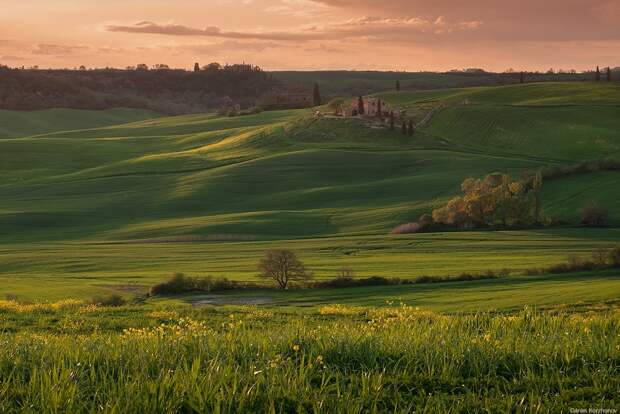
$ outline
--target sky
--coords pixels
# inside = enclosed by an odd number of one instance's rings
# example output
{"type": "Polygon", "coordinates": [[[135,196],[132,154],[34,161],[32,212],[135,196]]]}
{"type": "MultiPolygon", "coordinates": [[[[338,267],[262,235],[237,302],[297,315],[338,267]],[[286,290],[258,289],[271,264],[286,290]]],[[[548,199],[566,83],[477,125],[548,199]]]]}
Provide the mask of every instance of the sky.
{"type": "Polygon", "coordinates": [[[351,70],[440,71],[475,67],[493,71],[566,69],[588,70],[598,66],[620,66],[620,0],[213,0],[0,0],[0,64],[14,66],[68,68],[80,67],[127,67],[141,63],[191,69],[194,64],[251,62],[267,70],[313,70],[346,69],[351,70]]]}

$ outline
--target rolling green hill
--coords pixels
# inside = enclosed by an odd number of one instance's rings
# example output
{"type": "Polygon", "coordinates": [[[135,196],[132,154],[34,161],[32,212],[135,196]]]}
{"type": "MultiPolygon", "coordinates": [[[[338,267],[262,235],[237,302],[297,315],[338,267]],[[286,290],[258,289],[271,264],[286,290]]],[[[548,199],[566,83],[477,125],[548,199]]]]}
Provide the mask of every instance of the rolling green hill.
{"type": "Polygon", "coordinates": [[[60,131],[66,131],[123,124],[158,117],[157,113],[145,110],[120,108],[96,111],[65,109],[54,109],[26,112],[0,110],[0,139],[20,137],[43,134],[60,131]]]}
{"type": "MultiPolygon", "coordinates": [[[[457,193],[463,179],[500,171],[516,175],[548,165],[570,165],[584,160],[620,156],[620,86],[616,84],[569,83],[391,93],[379,95],[396,107],[407,108],[412,116],[420,117],[437,107],[443,108],[411,138],[389,129],[372,128],[357,119],[313,118],[310,110],[278,111],[224,119],[211,114],[143,119],[156,115],[130,110],[91,112],[62,110],[28,113],[4,113],[0,143],[0,243],[27,246],[31,243],[61,243],[73,244],[140,240],[151,242],[204,240],[257,241],[351,237],[383,237],[395,226],[415,219],[457,193]]],[[[547,215],[577,225],[580,207],[594,199],[611,212],[612,224],[620,224],[620,172],[601,171],[550,180],[544,184],[543,199],[547,215]]],[[[588,236],[587,249],[597,240],[617,241],[616,232],[588,236]]],[[[174,262],[180,266],[164,266],[165,272],[181,271],[189,259],[184,251],[174,262]]],[[[92,272],[94,268],[77,266],[68,273],[92,272]]],[[[398,275],[417,274],[408,263],[398,275]]],[[[543,263],[555,263],[566,253],[560,252],[543,263]]],[[[47,261],[28,275],[46,272],[47,261]]],[[[106,270],[105,260],[97,260],[98,272],[106,270]]],[[[0,270],[1,274],[12,274],[11,265],[0,270]]],[[[404,253],[416,247],[414,242],[404,253]]]]}
{"type": "MultiPolygon", "coordinates": [[[[389,231],[396,224],[412,220],[457,192],[462,179],[502,170],[516,175],[543,165],[566,164],[620,154],[620,87],[615,85],[571,84],[524,85],[381,95],[396,106],[415,108],[419,103],[437,102],[446,105],[424,129],[411,138],[394,131],[368,128],[356,119],[313,119],[304,110],[271,112],[235,118],[220,118],[213,115],[194,115],[146,120],[123,125],[57,132],[30,137],[7,139],[0,141],[0,195],[3,201],[0,212],[1,237],[8,240],[123,239],[196,235],[231,234],[263,239],[389,231]]],[[[592,197],[614,211],[619,211],[618,197],[587,182],[600,175],[603,188],[617,183],[619,173],[607,172],[556,180],[545,187],[545,203],[553,214],[574,222],[577,210],[592,197]]],[[[93,113],[83,114],[70,111],[59,116],[55,129],[70,129],[97,116],[93,113]]],[[[144,117],[146,113],[122,111],[124,119],[144,117]]],[[[111,121],[108,110],[101,114],[100,124],[111,121]]],[[[29,114],[38,119],[41,113],[29,114]]]]}

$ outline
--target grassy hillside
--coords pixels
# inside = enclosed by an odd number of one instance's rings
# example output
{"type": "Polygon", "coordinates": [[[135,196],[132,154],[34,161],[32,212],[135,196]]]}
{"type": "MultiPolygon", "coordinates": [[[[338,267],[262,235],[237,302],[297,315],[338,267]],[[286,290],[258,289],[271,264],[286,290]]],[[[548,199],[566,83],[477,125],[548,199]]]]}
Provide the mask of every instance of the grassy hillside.
{"type": "MultiPolygon", "coordinates": [[[[516,175],[548,165],[563,165],[620,154],[620,87],[616,84],[570,83],[392,93],[380,95],[387,101],[421,115],[440,104],[446,107],[412,137],[387,129],[370,128],[358,119],[313,118],[308,110],[270,112],[233,118],[205,114],[151,119],[126,123],[149,114],[120,110],[112,113],[125,116],[119,125],[101,126],[113,121],[109,111],[100,113],[99,123],[88,129],[80,129],[93,114],[64,110],[47,129],[51,132],[34,136],[37,124],[19,124],[24,136],[0,139],[0,242],[9,247],[0,261],[2,276],[24,275],[25,279],[11,279],[10,288],[21,292],[33,275],[68,275],[123,277],[149,273],[149,280],[160,280],[175,271],[219,273],[232,277],[253,277],[255,261],[268,244],[260,244],[247,259],[239,259],[244,245],[209,244],[187,249],[165,243],[152,246],[158,256],[131,264],[135,256],[151,250],[146,246],[110,249],[110,245],[84,248],[86,252],[101,249],[105,257],[92,261],[73,243],[123,241],[237,240],[242,241],[299,240],[298,250],[314,244],[306,239],[347,240],[351,237],[384,237],[395,225],[414,220],[457,193],[463,178],[501,171],[516,175]],[[52,254],[38,264],[39,246],[48,246],[52,254]],[[225,258],[216,253],[210,261],[201,256],[221,248],[228,250],[225,258]],[[122,258],[124,250],[132,253],[129,261],[122,258]],[[159,257],[175,257],[164,265],[159,257]],[[15,253],[27,245],[24,257],[15,253]],[[219,266],[237,260],[237,266],[219,266]]],[[[620,172],[604,171],[555,179],[544,184],[543,199],[546,214],[576,225],[581,207],[592,199],[610,211],[613,225],[620,222],[620,199],[614,190],[620,179],[620,172]]],[[[395,255],[375,264],[362,261],[356,266],[361,274],[409,277],[425,272],[437,274],[517,265],[526,255],[483,256],[471,266],[464,260],[470,254],[447,256],[417,268],[416,241],[402,247],[392,239],[385,239],[387,251],[395,248],[407,261],[400,271],[393,270],[404,259],[395,255]],[[451,266],[451,256],[461,261],[451,266]]],[[[597,241],[618,241],[613,229],[580,240],[582,252],[588,252],[597,241]]],[[[325,276],[321,266],[340,266],[321,248],[312,263],[325,276]]],[[[541,263],[556,263],[568,253],[562,248],[541,263]]],[[[40,120],[41,112],[18,114],[40,120]]],[[[510,244],[519,241],[517,232],[510,244]]]]}
{"type": "Polygon", "coordinates": [[[157,113],[150,111],[133,109],[117,108],[107,110],[95,111],[68,109],[53,109],[37,111],[24,112],[0,110],[0,139],[22,137],[56,132],[123,124],[158,117],[157,113]]]}

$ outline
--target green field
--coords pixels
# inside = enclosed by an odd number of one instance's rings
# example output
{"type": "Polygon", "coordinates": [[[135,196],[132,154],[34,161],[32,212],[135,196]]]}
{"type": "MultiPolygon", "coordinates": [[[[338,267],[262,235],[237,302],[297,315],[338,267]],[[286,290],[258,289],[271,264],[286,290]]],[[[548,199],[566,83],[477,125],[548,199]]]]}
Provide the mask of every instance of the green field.
{"type": "Polygon", "coordinates": [[[279,412],[405,413],[540,412],[563,412],[576,408],[600,407],[611,409],[618,406],[618,310],[601,308],[598,312],[573,313],[558,309],[543,313],[529,309],[507,314],[444,315],[397,304],[381,308],[326,306],[305,314],[248,307],[227,308],[139,307],[101,308],[71,300],[47,305],[22,305],[1,301],[0,402],[1,412],[108,412],[112,413],[171,412],[193,413],[206,412],[232,413],[279,412]]]}
{"type": "Polygon", "coordinates": [[[231,118],[211,114],[156,118],[142,111],[116,110],[101,113],[61,110],[27,113],[2,113],[4,129],[0,130],[0,293],[36,300],[72,296],[83,297],[129,284],[148,286],[176,272],[251,280],[255,277],[257,261],[265,249],[276,246],[292,246],[320,278],[332,278],[340,266],[351,265],[359,275],[408,278],[423,275],[449,275],[505,268],[520,269],[558,264],[574,251],[587,257],[595,247],[612,245],[620,240],[617,229],[577,229],[580,208],[593,199],[609,211],[612,226],[620,223],[620,198],[617,193],[620,171],[599,171],[550,180],[542,187],[545,215],[568,224],[567,228],[504,232],[442,233],[400,237],[387,236],[394,226],[414,220],[456,194],[463,179],[499,171],[517,175],[546,166],[559,166],[620,155],[620,87],[616,84],[572,83],[550,83],[486,88],[451,89],[381,94],[383,99],[417,117],[442,104],[446,107],[412,138],[387,129],[370,128],[356,119],[312,118],[309,110],[278,111],[231,118]]]}
{"type": "MultiPolygon", "coordinates": [[[[307,239],[241,242],[220,242],[216,241],[143,243],[81,242],[10,244],[3,245],[1,252],[3,273],[0,279],[4,293],[30,300],[40,299],[87,298],[95,294],[133,294],[146,292],[150,286],[179,271],[194,276],[213,276],[245,281],[255,280],[258,262],[266,249],[284,247],[292,248],[313,271],[317,279],[335,278],[342,266],[350,266],[359,277],[380,276],[394,278],[411,278],[421,276],[455,276],[463,272],[480,273],[508,268],[516,272],[562,263],[571,253],[588,259],[594,249],[620,244],[620,229],[562,229],[552,230],[496,232],[437,233],[403,236],[366,235],[307,239]]],[[[612,273],[605,285],[608,289],[596,290],[599,298],[608,299],[618,296],[618,280],[612,273]]],[[[392,296],[398,296],[401,289],[415,293],[426,290],[417,285],[413,287],[398,287],[390,290],[392,296]]],[[[552,295],[555,286],[542,284],[548,303],[559,303],[552,295]]],[[[443,297],[445,286],[432,286],[443,300],[453,300],[452,289],[443,297]]],[[[545,301],[525,303],[544,305],[545,301]]],[[[561,303],[570,303],[564,295],[561,303]]],[[[365,303],[361,294],[360,303],[365,303]]]]}
{"type": "Polygon", "coordinates": [[[107,110],[97,111],[60,109],[54,109],[38,111],[23,112],[0,110],[0,139],[9,138],[17,138],[34,135],[45,134],[60,131],[80,130],[82,129],[117,125],[154,118],[160,115],[150,111],[136,109],[119,108],[107,110]]]}
{"type": "Polygon", "coordinates": [[[394,226],[413,221],[458,194],[462,180],[501,171],[515,177],[545,167],[571,167],[585,161],[620,158],[620,84],[551,83],[487,88],[448,89],[379,94],[386,101],[418,122],[434,111],[434,116],[411,137],[355,119],[313,118],[311,110],[276,111],[231,118],[205,114],[171,117],[125,109],[97,112],[58,110],[29,113],[0,112],[0,412],[220,413],[293,412],[377,413],[564,412],[577,408],[618,408],[620,273],[617,266],[569,272],[528,272],[566,262],[569,256],[590,260],[595,251],[620,245],[620,170],[588,170],[544,181],[542,193],[544,216],[560,225],[524,229],[448,231],[410,235],[389,235],[394,226]],[[179,271],[193,277],[211,276],[256,283],[259,259],[271,248],[291,248],[320,281],[333,278],[346,266],[358,277],[378,276],[411,280],[424,276],[501,273],[499,278],[363,287],[235,290],[224,293],[149,297],[149,289],[179,271]],[[607,227],[592,228],[580,226],[580,208],[594,200],[610,214],[607,227]],[[125,303],[111,308],[100,303],[118,294],[125,303]]]}

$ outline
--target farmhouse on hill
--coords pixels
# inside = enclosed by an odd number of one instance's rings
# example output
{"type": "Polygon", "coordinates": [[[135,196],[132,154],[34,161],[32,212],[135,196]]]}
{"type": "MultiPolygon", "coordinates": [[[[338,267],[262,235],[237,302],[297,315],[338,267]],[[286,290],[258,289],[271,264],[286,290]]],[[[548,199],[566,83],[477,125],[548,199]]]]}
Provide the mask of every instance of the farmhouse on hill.
{"type": "Polygon", "coordinates": [[[392,110],[390,105],[384,101],[374,97],[362,97],[363,109],[363,113],[360,113],[360,101],[358,97],[342,104],[339,110],[339,115],[345,117],[349,117],[361,115],[370,116],[377,116],[380,109],[381,114],[388,114],[392,110]],[[379,110],[379,104],[381,107],[379,110]]]}

